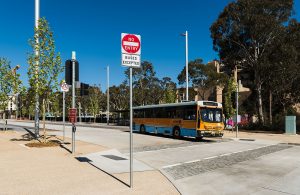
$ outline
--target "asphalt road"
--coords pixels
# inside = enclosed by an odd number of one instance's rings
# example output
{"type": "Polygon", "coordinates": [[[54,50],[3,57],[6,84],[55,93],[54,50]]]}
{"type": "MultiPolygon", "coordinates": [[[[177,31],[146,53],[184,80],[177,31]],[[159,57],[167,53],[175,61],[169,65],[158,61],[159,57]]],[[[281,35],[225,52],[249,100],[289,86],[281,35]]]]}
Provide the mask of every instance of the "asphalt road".
{"type": "MultiPolygon", "coordinates": [[[[167,137],[163,137],[134,133],[134,158],[144,163],[153,168],[161,171],[175,186],[182,194],[285,194],[300,194],[300,188],[298,184],[300,181],[300,150],[299,146],[292,146],[279,143],[275,141],[257,140],[239,140],[217,139],[210,139],[199,142],[191,140],[177,140],[167,137]]],[[[125,155],[128,155],[129,138],[129,134],[127,130],[115,128],[113,129],[104,126],[99,128],[85,127],[78,127],[76,133],[76,139],[101,145],[112,149],[116,149],[125,155]]],[[[47,124],[46,128],[56,130],[51,132],[56,135],[62,135],[62,125],[47,124]]],[[[32,127],[34,123],[18,122],[9,121],[9,124],[32,127]]],[[[71,128],[66,126],[66,136],[71,137],[71,128]]]]}

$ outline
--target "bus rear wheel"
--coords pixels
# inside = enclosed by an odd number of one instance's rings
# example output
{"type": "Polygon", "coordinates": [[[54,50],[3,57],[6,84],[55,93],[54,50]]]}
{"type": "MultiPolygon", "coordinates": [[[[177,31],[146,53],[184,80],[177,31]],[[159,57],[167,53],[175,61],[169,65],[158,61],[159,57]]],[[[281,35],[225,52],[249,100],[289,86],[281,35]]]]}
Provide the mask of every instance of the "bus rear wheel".
{"type": "Polygon", "coordinates": [[[146,126],[142,125],[140,127],[140,133],[146,133],[145,127],[146,126]]]}
{"type": "Polygon", "coordinates": [[[175,127],[173,130],[173,137],[177,139],[179,139],[181,135],[180,130],[180,128],[179,127],[175,127]]]}

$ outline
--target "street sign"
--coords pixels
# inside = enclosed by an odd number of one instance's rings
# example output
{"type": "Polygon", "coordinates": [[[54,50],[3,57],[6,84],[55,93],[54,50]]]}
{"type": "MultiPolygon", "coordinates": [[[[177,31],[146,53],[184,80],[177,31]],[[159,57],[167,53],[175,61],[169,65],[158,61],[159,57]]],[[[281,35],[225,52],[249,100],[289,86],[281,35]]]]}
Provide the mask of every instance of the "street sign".
{"type": "Polygon", "coordinates": [[[141,52],[141,36],[132,34],[122,33],[121,36],[121,46],[122,60],[122,64],[123,66],[132,67],[140,67],[141,61],[141,56],[140,58],[141,52]]]}
{"type": "Polygon", "coordinates": [[[75,124],[77,121],[77,112],[76,108],[70,108],[69,111],[69,122],[73,124],[75,124]]]}
{"type": "Polygon", "coordinates": [[[141,36],[132,34],[122,33],[121,36],[121,41],[122,65],[125,66],[129,67],[130,73],[130,125],[130,186],[132,189],[133,179],[133,137],[132,133],[133,129],[133,122],[132,97],[132,68],[139,68],[141,64],[141,36]]]}
{"type": "Polygon", "coordinates": [[[69,85],[68,84],[64,82],[64,83],[61,84],[61,91],[64,92],[68,92],[69,90],[69,85]]]}
{"type": "Polygon", "coordinates": [[[121,35],[121,39],[122,53],[125,54],[133,54],[140,55],[141,53],[141,37],[140,35],[136,35],[132,34],[122,33],[121,35]]]}
{"type": "Polygon", "coordinates": [[[141,63],[140,55],[134,55],[126,54],[122,54],[122,65],[125,66],[136,67],[140,67],[140,61],[141,63]]]}

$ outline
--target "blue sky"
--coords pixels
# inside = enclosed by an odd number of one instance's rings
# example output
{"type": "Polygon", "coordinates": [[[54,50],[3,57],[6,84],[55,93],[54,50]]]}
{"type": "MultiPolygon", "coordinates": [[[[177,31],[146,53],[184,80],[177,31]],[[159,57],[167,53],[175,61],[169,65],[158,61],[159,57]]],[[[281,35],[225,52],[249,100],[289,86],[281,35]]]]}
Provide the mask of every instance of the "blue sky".
{"type": "MultiPolygon", "coordinates": [[[[115,0],[104,1],[96,0],[40,0],[40,15],[46,17],[54,33],[56,44],[56,49],[60,52],[64,64],[65,60],[70,59],[72,51],[76,51],[76,55],[80,65],[80,81],[85,83],[101,85],[102,90],[106,90],[106,66],[110,65],[111,74],[110,79],[111,85],[117,85],[125,79],[124,72],[125,68],[120,65],[121,59],[120,37],[122,32],[142,35],[142,59],[152,62],[158,77],[170,77],[177,83],[177,76],[184,66],[185,62],[185,38],[179,35],[188,29],[189,35],[189,61],[201,57],[206,63],[218,57],[212,48],[212,42],[210,35],[209,28],[223,9],[232,0],[187,0],[183,1],[161,0],[133,0],[129,1],[115,0]]],[[[33,37],[34,17],[34,0],[1,0],[0,13],[0,22],[1,26],[0,37],[0,57],[7,57],[13,66],[17,64],[21,65],[20,72],[23,80],[27,84],[27,54],[32,51],[28,44],[28,39],[33,37]]],[[[300,0],[295,0],[295,16],[299,21],[300,0]]]]}

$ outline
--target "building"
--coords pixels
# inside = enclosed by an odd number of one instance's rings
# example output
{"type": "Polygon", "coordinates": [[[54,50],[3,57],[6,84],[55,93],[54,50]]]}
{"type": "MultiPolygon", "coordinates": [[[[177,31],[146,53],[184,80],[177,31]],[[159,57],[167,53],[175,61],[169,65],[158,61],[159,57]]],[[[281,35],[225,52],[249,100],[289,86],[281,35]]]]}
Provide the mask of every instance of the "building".
{"type": "Polygon", "coordinates": [[[0,110],[1,119],[2,118],[3,118],[5,113],[5,118],[16,118],[16,113],[17,109],[16,100],[17,96],[15,95],[11,95],[13,96],[9,96],[9,99],[7,103],[7,108],[6,106],[5,110],[0,110]]]}

